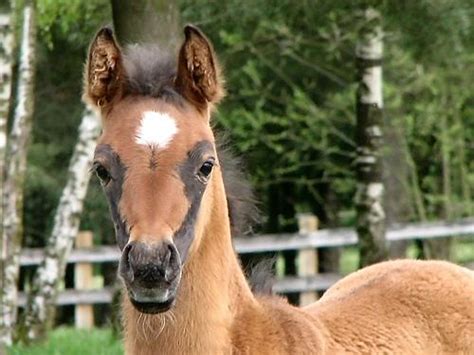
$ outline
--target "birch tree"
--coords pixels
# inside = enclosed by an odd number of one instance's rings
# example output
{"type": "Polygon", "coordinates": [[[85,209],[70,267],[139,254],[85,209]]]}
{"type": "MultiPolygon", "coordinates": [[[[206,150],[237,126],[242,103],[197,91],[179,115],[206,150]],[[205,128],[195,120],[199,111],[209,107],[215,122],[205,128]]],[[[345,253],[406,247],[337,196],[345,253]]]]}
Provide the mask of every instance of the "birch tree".
{"type": "MultiPolygon", "coordinates": [[[[13,8],[9,12],[7,8],[0,8],[0,197],[3,196],[3,183],[5,167],[5,154],[7,139],[7,125],[10,106],[11,82],[12,68],[13,34],[12,28],[13,8]]],[[[1,235],[3,216],[3,204],[0,202],[0,233],[1,235]]]]}
{"type": "Polygon", "coordinates": [[[383,205],[384,186],[382,180],[382,116],[383,112],[382,81],[382,68],[381,64],[383,51],[381,17],[379,11],[372,7],[368,7],[363,10],[364,24],[359,33],[356,48],[356,54],[358,77],[358,87],[356,97],[356,133],[357,155],[355,163],[357,180],[357,189],[355,199],[357,217],[356,226],[359,239],[360,253],[360,265],[364,266],[386,259],[387,251],[385,237],[385,215],[383,205]]]}
{"type": "MultiPolygon", "coordinates": [[[[9,12],[7,8],[1,8],[0,19],[0,235],[2,234],[3,226],[2,227],[3,219],[3,190],[5,167],[5,154],[7,138],[7,125],[10,106],[11,83],[12,65],[13,38],[12,31],[12,23],[13,11],[9,12]]],[[[0,354],[4,345],[6,344],[0,343],[0,354]]],[[[0,281],[0,286],[3,286],[3,281],[0,281]]],[[[0,264],[1,271],[3,268],[3,264],[0,264]]],[[[0,251],[2,251],[2,246],[0,246],[0,251]]],[[[2,274],[1,280],[3,280],[3,276],[2,274]]],[[[0,309],[2,307],[0,303],[0,309]]]]}
{"type": "Polygon", "coordinates": [[[17,312],[17,286],[19,271],[19,256],[22,238],[22,223],[23,189],[26,167],[27,152],[32,126],[34,95],[35,58],[35,44],[36,34],[34,6],[29,2],[24,8],[21,41],[17,93],[17,104],[15,108],[12,126],[8,139],[6,155],[6,172],[3,189],[3,227],[0,244],[0,270],[2,274],[0,288],[0,344],[7,345],[12,343],[14,326],[16,322],[17,312]]]}
{"type": "Polygon", "coordinates": [[[100,121],[94,112],[87,110],[84,115],[79,130],[79,137],[69,164],[67,184],[63,190],[55,216],[53,229],[51,235],[48,239],[44,258],[37,272],[28,301],[25,314],[24,331],[23,335],[27,341],[34,341],[44,337],[51,326],[54,319],[54,311],[60,283],[64,276],[67,259],[72,249],[75,237],[79,230],[81,215],[90,177],[90,171],[96,142],[100,132],[100,121]]]}

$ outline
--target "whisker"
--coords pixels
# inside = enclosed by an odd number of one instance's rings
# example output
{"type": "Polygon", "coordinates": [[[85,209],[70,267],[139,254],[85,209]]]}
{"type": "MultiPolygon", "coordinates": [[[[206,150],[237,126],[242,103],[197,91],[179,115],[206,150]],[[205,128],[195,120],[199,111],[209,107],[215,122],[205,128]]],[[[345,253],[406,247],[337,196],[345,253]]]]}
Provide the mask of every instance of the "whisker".
{"type": "Polygon", "coordinates": [[[141,325],[142,333],[144,337],[146,342],[148,343],[148,335],[146,329],[146,319],[147,315],[143,313],[141,313],[141,318],[140,316],[141,321],[141,325]]]}
{"type": "MultiPolygon", "coordinates": [[[[139,327],[140,312],[139,314],[138,312],[138,316],[135,320],[135,328],[138,329],[139,327]]],[[[139,337],[138,335],[136,338],[135,336],[135,341],[137,342],[139,337]]]]}
{"type": "Polygon", "coordinates": [[[154,337],[153,324],[154,316],[150,315],[146,315],[145,318],[147,331],[152,339],[156,337],[154,337]]]}
{"type": "Polygon", "coordinates": [[[172,323],[176,323],[176,317],[173,311],[171,310],[169,310],[166,314],[172,323]]]}
{"type": "Polygon", "coordinates": [[[157,339],[160,336],[164,329],[166,325],[166,317],[160,317],[161,323],[161,325],[160,329],[157,334],[156,337],[157,339]]]}

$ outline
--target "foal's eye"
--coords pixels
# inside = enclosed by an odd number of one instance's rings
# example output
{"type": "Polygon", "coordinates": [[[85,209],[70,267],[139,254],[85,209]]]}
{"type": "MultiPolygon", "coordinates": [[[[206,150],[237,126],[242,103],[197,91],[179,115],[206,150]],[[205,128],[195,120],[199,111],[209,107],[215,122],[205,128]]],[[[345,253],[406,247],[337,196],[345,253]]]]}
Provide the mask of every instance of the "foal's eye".
{"type": "Polygon", "coordinates": [[[199,170],[202,176],[207,177],[209,176],[211,172],[214,165],[215,164],[211,161],[207,161],[201,166],[200,170],[199,170]]]}
{"type": "Polygon", "coordinates": [[[111,179],[111,177],[108,171],[103,165],[99,164],[98,163],[95,167],[95,172],[97,176],[100,180],[102,185],[106,186],[111,179]]]}

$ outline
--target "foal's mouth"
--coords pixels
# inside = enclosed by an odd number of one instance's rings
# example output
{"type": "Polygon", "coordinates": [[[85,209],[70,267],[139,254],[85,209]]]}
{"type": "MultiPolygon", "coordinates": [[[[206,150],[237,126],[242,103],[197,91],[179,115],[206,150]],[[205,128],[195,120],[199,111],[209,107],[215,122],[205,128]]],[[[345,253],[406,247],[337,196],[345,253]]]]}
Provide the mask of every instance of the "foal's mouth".
{"type": "Polygon", "coordinates": [[[177,283],[175,288],[174,286],[170,289],[163,290],[157,289],[147,289],[139,288],[134,290],[133,288],[127,288],[128,297],[131,303],[136,310],[142,313],[151,314],[163,313],[167,311],[174,306],[176,298],[176,293],[177,283]]]}
{"type": "Polygon", "coordinates": [[[157,289],[131,288],[127,287],[128,297],[131,303],[137,311],[144,313],[151,314],[162,313],[167,311],[175,304],[176,294],[176,289],[174,288],[162,290],[164,289],[157,289]]]}
{"type": "Polygon", "coordinates": [[[130,297],[130,300],[133,306],[140,312],[148,314],[152,314],[163,313],[169,310],[174,304],[174,298],[169,299],[169,300],[162,302],[139,302],[130,297]]]}

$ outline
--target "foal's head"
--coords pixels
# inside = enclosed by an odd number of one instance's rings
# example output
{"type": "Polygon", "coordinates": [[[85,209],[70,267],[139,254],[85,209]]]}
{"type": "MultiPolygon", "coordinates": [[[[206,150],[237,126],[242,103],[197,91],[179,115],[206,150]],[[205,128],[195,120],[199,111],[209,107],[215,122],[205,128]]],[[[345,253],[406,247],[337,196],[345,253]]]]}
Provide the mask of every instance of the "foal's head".
{"type": "Polygon", "coordinates": [[[124,54],[115,41],[111,30],[106,28],[99,31],[91,45],[85,76],[85,99],[100,110],[103,122],[103,131],[95,152],[94,169],[101,182],[108,200],[119,246],[123,250],[118,271],[126,286],[131,302],[140,312],[151,313],[164,312],[171,307],[175,299],[181,276],[183,265],[194,246],[198,243],[196,230],[205,224],[206,213],[199,213],[209,207],[210,186],[220,175],[213,134],[209,125],[210,111],[223,94],[212,46],[196,27],[186,26],[185,31],[185,40],[180,50],[178,61],[152,56],[153,51],[135,49],[128,55],[124,54]],[[139,66],[148,61],[155,62],[144,70],[139,66]]]}

